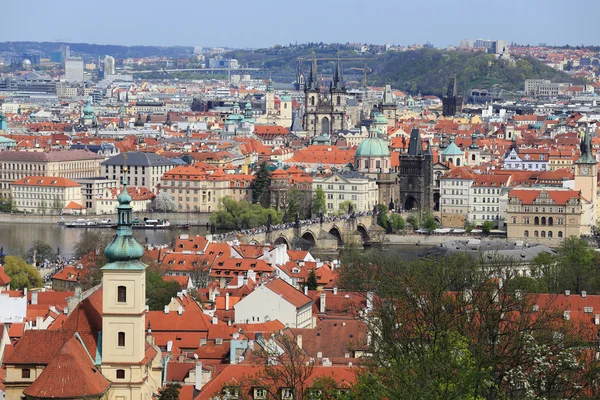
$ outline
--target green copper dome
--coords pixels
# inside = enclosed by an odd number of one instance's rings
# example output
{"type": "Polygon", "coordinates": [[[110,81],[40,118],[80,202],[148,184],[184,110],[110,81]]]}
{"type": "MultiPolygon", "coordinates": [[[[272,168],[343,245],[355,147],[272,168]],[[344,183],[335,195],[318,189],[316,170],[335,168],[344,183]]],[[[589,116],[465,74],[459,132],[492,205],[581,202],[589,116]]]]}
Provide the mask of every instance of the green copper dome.
{"type": "Polygon", "coordinates": [[[442,153],[442,155],[447,156],[453,156],[462,155],[464,154],[462,150],[455,144],[455,139],[453,135],[450,139],[450,143],[447,147],[442,153]]]}
{"type": "Polygon", "coordinates": [[[144,249],[133,236],[132,227],[132,208],[130,204],[132,200],[131,196],[127,192],[126,185],[123,185],[123,191],[118,197],[119,204],[117,208],[118,216],[117,232],[110,244],[104,249],[104,254],[108,259],[109,263],[102,267],[103,270],[134,270],[145,269],[145,265],[140,260],[144,253],[144,249]]]}
{"type": "Polygon", "coordinates": [[[359,157],[386,157],[390,156],[390,152],[387,143],[383,140],[379,138],[375,137],[371,137],[362,141],[359,145],[354,156],[359,157]]]}
{"type": "Polygon", "coordinates": [[[376,117],[374,122],[377,124],[386,124],[387,126],[388,121],[386,117],[382,114],[378,114],[376,117]]]}

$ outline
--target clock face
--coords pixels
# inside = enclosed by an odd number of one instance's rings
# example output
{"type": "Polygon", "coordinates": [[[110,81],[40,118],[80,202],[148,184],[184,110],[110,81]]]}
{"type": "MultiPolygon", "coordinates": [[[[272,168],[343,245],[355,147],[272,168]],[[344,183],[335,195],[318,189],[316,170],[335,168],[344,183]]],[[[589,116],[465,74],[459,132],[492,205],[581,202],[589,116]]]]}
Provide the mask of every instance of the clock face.
{"type": "Polygon", "coordinates": [[[586,175],[587,176],[589,172],[589,168],[585,167],[582,167],[581,170],[582,175],[586,175]]]}

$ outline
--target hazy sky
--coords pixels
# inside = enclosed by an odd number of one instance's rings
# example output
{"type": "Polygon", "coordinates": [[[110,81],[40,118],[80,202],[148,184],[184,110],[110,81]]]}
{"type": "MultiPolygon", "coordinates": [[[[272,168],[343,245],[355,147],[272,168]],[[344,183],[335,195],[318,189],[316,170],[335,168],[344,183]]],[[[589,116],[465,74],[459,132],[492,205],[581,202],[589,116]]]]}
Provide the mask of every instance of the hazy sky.
{"type": "Polygon", "coordinates": [[[389,43],[403,45],[430,42],[438,48],[458,43],[465,38],[503,39],[525,44],[600,44],[600,26],[597,19],[600,14],[600,0],[497,0],[493,1],[457,0],[299,0],[247,0],[37,0],[25,3],[14,0],[7,0],[3,6],[0,28],[0,41],[60,41],[131,45],[187,45],[243,47],[264,47],[279,44],[314,42],[362,42],[380,44],[389,43]]]}

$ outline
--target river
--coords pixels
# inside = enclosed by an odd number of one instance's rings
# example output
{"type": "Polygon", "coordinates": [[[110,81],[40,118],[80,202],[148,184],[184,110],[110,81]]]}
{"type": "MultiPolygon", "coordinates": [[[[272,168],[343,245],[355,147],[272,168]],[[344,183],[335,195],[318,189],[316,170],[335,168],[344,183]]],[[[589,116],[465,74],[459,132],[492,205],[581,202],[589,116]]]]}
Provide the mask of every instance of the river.
{"type": "MultiPolygon", "coordinates": [[[[9,255],[20,254],[25,254],[35,240],[40,240],[48,244],[55,249],[59,247],[63,256],[69,258],[73,256],[75,245],[87,229],[81,228],[68,228],[55,224],[43,224],[21,223],[12,224],[6,223],[0,223],[0,247],[3,247],[5,254],[9,255]]],[[[198,227],[191,226],[190,230],[171,229],[163,230],[134,230],[134,235],[139,242],[157,245],[162,244],[169,244],[180,234],[199,235],[207,235],[206,226],[198,227]]],[[[423,246],[390,244],[383,247],[368,247],[360,252],[365,255],[382,253],[395,256],[402,259],[414,259],[426,251],[429,246],[423,246]]],[[[320,255],[317,251],[313,251],[314,255],[324,260],[336,258],[337,254],[320,255]]],[[[108,228],[95,228],[112,235],[116,231],[108,228]]]]}
{"type": "MultiPolygon", "coordinates": [[[[3,247],[5,254],[9,255],[16,254],[25,254],[30,247],[34,240],[40,240],[48,244],[55,249],[59,247],[63,256],[68,258],[72,256],[74,252],[74,246],[87,229],[81,228],[67,228],[63,226],[55,224],[38,224],[24,223],[16,224],[0,223],[0,247],[3,247]]],[[[188,230],[171,229],[157,230],[134,229],[134,235],[140,243],[157,244],[168,244],[180,234],[203,235],[207,233],[206,226],[200,227],[192,227],[188,230]]],[[[98,229],[106,232],[114,235],[115,230],[108,228],[98,229]]]]}

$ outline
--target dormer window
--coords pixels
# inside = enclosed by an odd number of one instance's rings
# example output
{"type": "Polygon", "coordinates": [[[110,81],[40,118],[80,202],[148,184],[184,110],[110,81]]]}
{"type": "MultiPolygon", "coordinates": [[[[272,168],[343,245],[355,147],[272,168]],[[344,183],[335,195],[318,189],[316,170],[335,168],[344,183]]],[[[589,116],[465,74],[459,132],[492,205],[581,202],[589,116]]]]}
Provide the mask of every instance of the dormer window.
{"type": "Polygon", "coordinates": [[[266,400],[267,398],[267,392],[265,388],[259,387],[255,387],[253,390],[253,399],[256,400],[266,400]]]}
{"type": "Polygon", "coordinates": [[[281,391],[281,400],[292,400],[295,398],[294,393],[294,389],[290,388],[282,388],[281,391]]]}
{"type": "Polygon", "coordinates": [[[223,394],[225,399],[238,399],[239,397],[239,388],[234,386],[227,386],[223,388],[223,394]]]}

